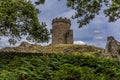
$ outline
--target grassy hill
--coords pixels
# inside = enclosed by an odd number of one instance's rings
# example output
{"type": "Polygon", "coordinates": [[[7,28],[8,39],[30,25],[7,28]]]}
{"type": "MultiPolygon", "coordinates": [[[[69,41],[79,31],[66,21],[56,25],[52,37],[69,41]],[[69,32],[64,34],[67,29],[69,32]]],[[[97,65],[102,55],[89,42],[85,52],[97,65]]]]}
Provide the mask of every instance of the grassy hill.
{"type": "Polygon", "coordinates": [[[62,44],[58,45],[44,46],[44,47],[36,45],[33,45],[25,43],[17,47],[11,48],[5,48],[0,50],[0,80],[120,80],[120,62],[118,59],[112,58],[111,58],[109,54],[105,53],[98,54],[98,51],[101,50],[101,51],[105,49],[103,49],[92,46],[82,45],[64,45],[62,44]],[[107,58],[106,56],[107,54],[107,58]]]}
{"type": "Polygon", "coordinates": [[[9,52],[22,52],[37,53],[67,53],[65,52],[70,53],[74,53],[89,52],[95,52],[100,49],[102,48],[93,47],[95,46],[82,45],[68,44],[63,44],[55,45],[43,46],[35,45],[24,42],[19,46],[15,47],[9,47],[1,49],[0,51],[9,52]]]}

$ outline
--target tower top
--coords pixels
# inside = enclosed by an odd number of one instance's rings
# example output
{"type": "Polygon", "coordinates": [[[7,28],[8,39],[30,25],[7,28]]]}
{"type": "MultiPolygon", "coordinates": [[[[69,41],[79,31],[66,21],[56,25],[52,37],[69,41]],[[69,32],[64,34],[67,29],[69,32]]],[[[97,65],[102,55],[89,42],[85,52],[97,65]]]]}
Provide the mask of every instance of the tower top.
{"type": "Polygon", "coordinates": [[[62,22],[67,23],[71,25],[71,23],[70,19],[66,18],[58,17],[60,18],[56,18],[52,20],[52,24],[59,22],[62,22]]]}

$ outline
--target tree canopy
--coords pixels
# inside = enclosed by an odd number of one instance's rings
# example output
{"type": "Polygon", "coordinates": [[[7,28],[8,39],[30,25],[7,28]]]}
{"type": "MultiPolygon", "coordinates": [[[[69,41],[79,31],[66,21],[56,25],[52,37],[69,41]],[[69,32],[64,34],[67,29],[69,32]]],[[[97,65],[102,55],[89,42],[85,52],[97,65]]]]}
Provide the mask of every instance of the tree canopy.
{"type": "Polygon", "coordinates": [[[79,27],[81,27],[90,23],[90,21],[94,19],[96,15],[99,15],[100,11],[104,10],[103,11],[106,17],[109,17],[109,22],[113,22],[119,19],[120,17],[120,0],[67,0],[67,6],[75,10],[76,10],[75,15],[74,14],[72,18],[75,19],[77,18],[78,19],[79,27]]]}
{"type": "Polygon", "coordinates": [[[44,23],[40,24],[38,20],[37,13],[35,6],[29,1],[25,0],[0,0],[0,36],[6,36],[10,39],[8,41],[13,44],[14,44],[19,40],[21,40],[21,36],[28,36],[25,38],[29,41],[39,42],[43,42],[48,41],[49,37],[49,35],[48,31],[45,27],[46,25],[44,23]]]}

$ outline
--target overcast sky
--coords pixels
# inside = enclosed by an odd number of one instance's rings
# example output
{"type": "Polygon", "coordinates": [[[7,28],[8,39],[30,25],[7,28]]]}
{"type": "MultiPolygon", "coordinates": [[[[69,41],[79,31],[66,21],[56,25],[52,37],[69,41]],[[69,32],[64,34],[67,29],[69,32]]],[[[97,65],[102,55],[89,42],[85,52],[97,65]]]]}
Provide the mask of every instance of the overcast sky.
{"type": "MultiPolygon", "coordinates": [[[[71,27],[73,29],[74,33],[74,41],[78,43],[83,43],[83,42],[89,45],[92,45],[104,48],[106,43],[106,40],[107,36],[114,36],[119,42],[120,38],[120,20],[117,21],[113,23],[108,23],[107,18],[102,14],[98,15],[100,16],[96,16],[96,18],[92,21],[91,22],[91,23],[87,25],[82,28],[78,28],[78,23],[77,25],[76,20],[73,20],[71,19],[72,24],[71,27]]],[[[46,22],[48,30],[49,30],[53,27],[51,25],[52,19],[53,19],[57,17],[65,17],[69,18],[74,14],[74,10],[70,9],[71,8],[66,7],[66,0],[61,0],[59,3],[58,0],[46,0],[45,4],[43,5],[38,6],[38,7],[41,11],[41,12],[38,16],[40,22],[46,22]]],[[[0,43],[2,43],[6,40],[1,41],[0,43]]],[[[8,43],[6,43],[6,45],[7,47],[8,43]]],[[[5,44],[3,44],[4,45],[5,47],[5,44]]]]}

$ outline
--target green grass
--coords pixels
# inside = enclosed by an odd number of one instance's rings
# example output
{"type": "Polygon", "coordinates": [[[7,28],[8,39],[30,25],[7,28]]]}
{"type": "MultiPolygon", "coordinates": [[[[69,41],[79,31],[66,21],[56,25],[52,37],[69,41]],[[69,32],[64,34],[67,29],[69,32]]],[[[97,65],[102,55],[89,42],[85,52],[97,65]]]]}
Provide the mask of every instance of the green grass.
{"type": "Polygon", "coordinates": [[[20,54],[9,53],[5,54],[1,54],[0,57],[0,80],[120,80],[120,61],[109,59],[102,58],[91,55],[93,54],[86,53],[82,55],[80,54],[59,54],[60,53],[54,54],[24,54],[20,54]]]}

